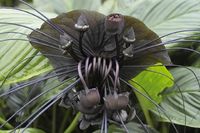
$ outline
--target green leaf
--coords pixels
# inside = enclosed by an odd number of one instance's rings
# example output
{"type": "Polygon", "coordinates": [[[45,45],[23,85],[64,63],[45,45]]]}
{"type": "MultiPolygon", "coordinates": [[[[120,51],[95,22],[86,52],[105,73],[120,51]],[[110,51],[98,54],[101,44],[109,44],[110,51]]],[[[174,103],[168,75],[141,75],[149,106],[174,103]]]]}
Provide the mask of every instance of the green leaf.
{"type": "MultiPolygon", "coordinates": [[[[45,133],[45,132],[39,129],[33,128],[27,128],[23,133],[45,133]]],[[[13,130],[0,130],[0,133],[9,133],[13,130]]],[[[21,129],[16,130],[16,133],[22,133],[23,130],[23,128],[21,129]]]]}
{"type": "MultiPolygon", "coordinates": [[[[178,30],[190,29],[194,29],[199,28],[200,24],[200,7],[199,9],[200,4],[200,0],[173,0],[156,0],[158,1],[154,2],[146,8],[145,13],[140,15],[140,19],[159,35],[164,35],[168,33],[174,32],[178,30]]],[[[188,36],[189,34],[183,33],[179,33],[163,38],[163,40],[168,40],[180,37],[188,36]]],[[[190,31],[190,35],[194,33],[195,32],[191,32],[190,31]]]]}
{"type": "MultiPolygon", "coordinates": [[[[8,129],[13,129],[13,126],[11,124],[7,123],[6,123],[4,127],[8,129]]],[[[0,119],[0,124],[2,124],[6,122],[6,120],[4,120],[1,116],[0,119]]]]}
{"type": "Polygon", "coordinates": [[[81,114],[79,111],[74,118],[71,123],[64,132],[65,133],[70,133],[74,131],[78,124],[79,119],[80,121],[81,114]]]}
{"type": "Polygon", "coordinates": [[[133,10],[134,12],[136,8],[137,10],[137,7],[141,7],[142,4],[140,4],[141,2],[145,4],[148,0],[106,0],[102,5],[102,6],[97,9],[97,11],[102,13],[105,14],[109,14],[115,12],[117,12],[121,14],[128,15],[132,14],[133,10]]]}
{"type": "MultiPolygon", "coordinates": [[[[13,40],[9,40],[11,41],[0,41],[0,84],[6,78],[7,78],[6,83],[13,83],[21,81],[26,80],[32,77],[51,70],[52,68],[49,64],[47,59],[40,55],[38,51],[32,48],[28,41],[13,40]]],[[[10,9],[0,9],[0,27],[1,25],[0,33],[7,32],[19,32],[23,33],[28,34],[32,31],[31,30],[21,27],[14,25],[7,24],[3,24],[2,22],[6,22],[24,25],[30,27],[34,29],[38,28],[43,22],[35,17],[23,12],[18,11],[10,9]]],[[[5,33],[7,34],[0,34],[0,40],[7,39],[25,39],[27,40],[27,37],[23,35],[19,34],[15,34],[11,33],[9,34],[5,33]]],[[[49,17],[53,17],[56,15],[54,14],[45,14],[49,17]]]]}
{"type": "MultiPolygon", "coordinates": [[[[176,68],[171,70],[171,72],[174,76],[176,85],[171,88],[168,89],[161,95],[166,98],[161,102],[161,106],[165,111],[165,112],[173,123],[184,125],[192,127],[196,127],[200,128],[200,117],[199,113],[200,107],[200,89],[199,85],[197,81],[199,78],[197,79],[193,73],[195,73],[197,76],[200,75],[200,69],[196,68],[188,68],[192,70],[192,71],[189,70],[185,68],[176,68]],[[185,118],[186,116],[186,120],[185,122],[185,118]],[[184,107],[183,105],[184,102],[184,107]]],[[[159,112],[154,110],[154,111],[157,115],[159,120],[162,121],[167,122],[171,122],[166,117],[161,111],[159,112]],[[161,116],[163,117],[161,119],[160,115],[161,116]]]]}
{"type": "MultiPolygon", "coordinates": [[[[144,94],[148,96],[154,101],[158,103],[159,103],[162,101],[162,97],[163,96],[159,95],[162,91],[168,87],[174,86],[173,85],[173,78],[171,74],[166,68],[165,66],[161,66],[161,65],[159,62],[157,65],[149,67],[144,71],[139,74],[129,82],[138,90],[144,94]]],[[[149,124],[152,126],[153,126],[153,124],[149,114],[148,110],[153,108],[156,106],[150,102],[152,101],[150,101],[140,94],[136,92],[137,93],[135,93],[142,109],[148,123],[149,124]]]]}
{"type": "MultiPolygon", "coordinates": [[[[99,11],[103,13],[108,14],[111,12],[118,12],[125,15],[129,15],[137,18],[144,22],[148,27],[154,31],[160,36],[173,32],[180,30],[191,29],[199,29],[200,23],[200,0],[107,0],[102,7],[100,7],[99,11]]],[[[195,32],[188,32],[182,33],[184,32],[168,36],[161,39],[164,41],[180,37],[180,36],[183,37],[188,36],[193,34],[195,32]]]]}
{"type": "Polygon", "coordinates": [[[52,12],[61,13],[66,12],[77,9],[81,9],[94,10],[98,9],[101,4],[101,0],[86,0],[82,1],[78,0],[50,0],[52,1],[46,0],[34,0],[33,3],[36,8],[40,10],[52,12]]]}

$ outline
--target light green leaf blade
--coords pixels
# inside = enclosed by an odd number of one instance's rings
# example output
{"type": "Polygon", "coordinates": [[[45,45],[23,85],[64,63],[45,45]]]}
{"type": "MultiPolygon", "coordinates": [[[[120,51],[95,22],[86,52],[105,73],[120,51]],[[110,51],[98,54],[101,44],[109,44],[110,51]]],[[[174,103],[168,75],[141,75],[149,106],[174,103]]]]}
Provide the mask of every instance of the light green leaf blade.
{"type": "Polygon", "coordinates": [[[98,9],[101,4],[101,0],[86,0],[82,1],[78,0],[50,0],[52,1],[46,0],[34,0],[33,3],[36,8],[43,11],[54,12],[58,13],[59,14],[65,12],[66,12],[77,9],[81,9],[94,10],[98,9]]]}
{"type": "MultiPolygon", "coordinates": [[[[159,94],[165,89],[168,87],[174,86],[173,85],[173,78],[171,74],[166,68],[167,67],[163,66],[159,63],[154,66],[149,67],[143,71],[130,81],[131,84],[141,92],[146,95],[147,95],[153,100],[158,103],[160,103],[162,100],[162,96],[159,94]]],[[[153,105],[149,100],[145,98],[140,94],[136,93],[136,95],[141,104],[147,109],[149,109],[153,107],[153,105]]]]}
{"type": "Polygon", "coordinates": [[[117,13],[116,12],[124,15],[128,15],[132,14],[133,11],[134,13],[135,9],[138,9],[136,8],[141,7],[142,4],[141,3],[145,4],[146,6],[145,2],[146,4],[147,0],[106,0],[102,5],[102,6],[97,9],[97,11],[107,15],[111,13],[115,13],[113,12],[117,13]]]}
{"type": "MultiPolygon", "coordinates": [[[[45,132],[39,129],[33,128],[27,128],[23,133],[45,133],[45,132]]],[[[0,130],[0,133],[9,133],[13,130],[0,130]]],[[[22,133],[23,130],[23,128],[21,129],[16,130],[16,133],[22,133]]]]}
{"type": "MultiPolygon", "coordinates": [[[[165,111],[165,113],[169,116],[171,121],[174,123],[187,126],[200,128],[200,90],[199,85],[197,81],[197,79],[193,73],[194,72],[197,76],[200,75],[200,69],[196,68],[188,68],[192,70],[192,71],[189,70],[185,68],[176,68],[171,70],[171,72],[174,76],[176,84],[176,85],[171,88],[166,90],[161,96],[165,97],[164,101],[161,102],[161,106],[165,111]]],[[[160,112],[154,111],[158,116],[158,120],[166,122],[171,122],[166,117],[160,110],[160,112]],[[160,116],[162,116],[162,120],[161,118],[160,116]]],[[[199,76],[198,79],[199,81],[199,76]]]]}
{"type": "MultiPolygon", "coordinates": [[[[199,5],[200,7],[200,1],[198,0],[189,0],[191,1],[183,0],[157,0],[159,1],[153,3],[149,6],[146,9],[146,14],[141,15],[140,18],[143,22],[158,34],[161,36],[166,34],[180,30],[192,29],[196,29],[200,27],[200,10],[199,5]]],[[[182,32],[177,34],[171,35],[162,39],[165,41],[165,40],[174,39],[180,37],[184,37],[192,34],[195,32],[188,32],[186,33],[182,32]]]]}
{"type": "MultiPolygon", "coordinates": [[[[6,123],[4,127],[8,129],[13,129],[14,128],[11,124],[7,123],[6,123]]],[[[0,124],[2,124],[6,122],[6,120],[0,116],[0,124]]]]}
{"type": "MultiPolygon", "coordinates": [[[[1,41],[0,44],[0,84],[6,78],[7,78],[6,83],[13,83],[21,81],[28,79],[32,77],[48,71],[52,69],[52,68],[49,64],[47,59],[43,57],[32,47],[28,41],[12,40],[8,41],[1,41]]],[[[30,27],[34,29],[40,27],[43,22],[35,17],[30,15],[29,14],[14,10],[10,9],[0,9],[0,27],[1,25],[0,33],[7,32],[19,32],[23,33],[28,34],[32,31],[31,30],[19,26],[7,24],[3,24],[2,22],[5,22],[19,24],[24,25],[30,27]]],[[[15,34],[11,33],[9,34],[5,33],[7,34],[0,34],[0,40],[9,39],[24,39],[28,40],[26,36],[19,34],[15,34]]],[[[54,14],[45,14],[50,17],[54,17],[56,15],[54,14]]]]}
{"type": "MultiPolygon", "coordinates": [[[[161,65],[159,62],[157,65],[149,67],[144,71],[143,71],[134,78],[133,79],[129,81],[135,88],[145,95],[152,99],[154,102],[159,103],[162,101],[162,97],[163,96],[159,95],[162,91],[168,87],[174,86],[173,85],[173,78],[171,74],[166,68],[165,66],[161,66],[161,65]]],[[[142,109],[145,116],[146,120],[149,125],[153,126],[153,124],[152,119],[151,119],[149,114],[149,110],[154,108],[155,106],[152,102],[147,99],[142,95],[136,92],[135,93],[136,95],[140,105],[142,109]]]]}
{"type": "MultiPolygon", "coordinates": [[[[103,13],[108,14],[112,12],[116,12],[120,13],[124,15],[129,15],[137,18],[144,22],[146,25],[160,36],[173,32],[180,30],[193,29],[199,29],[200,27],[200,0],[108,0],[108,1],[104,3],[104,5],[100,7],[99,11],[103,13]]],[[[194,30],[193,32],[183,32],[176,34],[171,35],[161,39],[164,41],[177,38],[180,37],[185,37],[194,34],[194,30]]]]}

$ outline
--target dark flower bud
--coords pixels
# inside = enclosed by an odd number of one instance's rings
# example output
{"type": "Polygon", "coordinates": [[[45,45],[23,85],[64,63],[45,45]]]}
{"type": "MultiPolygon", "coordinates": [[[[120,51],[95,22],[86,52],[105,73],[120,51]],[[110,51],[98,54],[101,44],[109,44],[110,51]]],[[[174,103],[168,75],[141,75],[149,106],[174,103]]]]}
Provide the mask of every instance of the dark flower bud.
{"type": "Polygon", "coordinates": [[[117,109],[118,105],[118,101],[116,100],[118,100],[118,96],[116,95],[109,95],[104,97],[105,107],[109,110],[113,110],[117,109]]]}
{"type": "Polygon", "coordinates": [[[120,109],[124,108],[128,105],[129,101],[129,93],[127,92],[123,93],[122,93],[118,95],[118,108],[120,109]]]}
{"type": "Polygon", "coordinates": [[[129,93],[124,93],[117,95],[118,94],[110,95],[109,95],[105,97],[104,98],[105,103],[105,107],[110,110],[119,110],[126,107],[128,105],[129,99],[129,93]]]}
{"type": "Polygon", "coordinates": [[[133,27],[132,27],[126,31],[123,36],[124,41],[127,43],[132,43],[136,40],[135,37],[135,33],[133,27]]]}
{"type": "Polygon", "coordinates": [[[128,105],[129,99],[129,93],[127,92],[125,93],[119,94],[109,95],[105,97],[104,98],[106,108],[110,110],[119,110],[126,107],[128,105]]]}
{"type": "Polygon", "coordinates": [[[118,14],[114,13],[116,14],[111,14],[106,17],[104,25],[105,27],[105,31],[110,34],[120,34],[122,31],[124,27],[124,19],[123,15],[119,14],[118,14]]]}
{"type": "Polygon", "coordinates": [[[76,24],[75,25],[75,29],[79,31],[84,32],[88,30],[89,29],[89,25],[88,25],[86,17],[82,14],[83,15],[79,15],[81,16],[79,17],[76,24]]]}
{"type": "Polygon", "coordinates": [[[88,90],[90,91],[85,94],[81,93],[80,96],[80,104],[85,107],[92,107],[96,105],[100,102],[100,96],[99,92],[97,88],[93,88],[88,90]]]}

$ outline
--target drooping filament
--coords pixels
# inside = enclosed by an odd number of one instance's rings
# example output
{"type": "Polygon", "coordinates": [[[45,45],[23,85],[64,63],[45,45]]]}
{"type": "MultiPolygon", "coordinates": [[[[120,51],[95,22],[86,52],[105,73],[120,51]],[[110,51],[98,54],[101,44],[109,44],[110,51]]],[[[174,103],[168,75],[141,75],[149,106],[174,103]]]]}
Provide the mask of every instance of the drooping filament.
{"type": "Polygon", "coordinates": [[[71,93],[67,98],[63,100],[68,102],[64,103],[65,104],[70,103],[70,106],[83,113],[85,119],[83,120],[88,121],[93,121],[97,118],[103,118],[98,116],[104,116],[102,115],[106,112],[103,111],[107,111],[108,116],[107,116],[109,120],[120,121],[118,114],[117,116],[118,112],[126,114],[122,119],[124,120],[122,121],[127,121],[129,113],[130,113],[129,102],[129,92],[124,91],[124,89],[121,89],[119,77],[119,65],[117,60],[115,59],[108,59],[100,57],[88,57],[84,60],[79,62],[78,65],[78,74],[81,81],[80,85],[76,87],[76,93],[71,93]]]}

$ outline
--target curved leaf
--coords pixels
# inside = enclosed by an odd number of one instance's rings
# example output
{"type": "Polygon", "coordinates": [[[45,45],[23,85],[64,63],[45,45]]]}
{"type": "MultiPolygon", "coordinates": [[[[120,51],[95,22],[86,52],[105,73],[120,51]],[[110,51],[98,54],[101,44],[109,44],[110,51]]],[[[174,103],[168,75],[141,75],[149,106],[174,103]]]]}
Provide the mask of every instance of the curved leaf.
{"type": "MultiPolygon", "coordinates": [[[[174,32],[179,30],[194,29],[200,28],[200,0],[128,0],[109,0],[101,7],[100,7],[99,11],[103,13],[107,14],[111,12],[117,12],[121,13],[125,15],[130,15],[135,17],[139,19],[144,22],[147,26],[161,36],[166,34],[169,33],[174,32]]],[[[194,32],[184,32],[172,35],[171,35],[162,39],[165,41],[171,39],[173,39],[179,37],[184,37],[193,34],[194,32]]]]}
{"type": "MultiPolygon", "coordinates": [[[[45,133],[45,132],[39,129],[33,128],[27,128],[23,133],[45,133]]],[[[12,132],[12,130],[0,130],[0,133],[8,133],[12,132]]],[[[22,133],[23,130],[23,128],[21,129],[16,130],[17,133],[22,133]]]]}
{"type": "MultiPolygon", "coordinates": [[[[200,27],[200,10],[199,5],[200,7],[200,1],[198,0],[189,0],[191,1],[185,0],[158,0],[157,2],[153,3],[149,6],[146,9],[146,14],[141,15],[140,18],[143,22],[147,24],[150,28],[160,35],[164,35],[168,33],[174,32],[180,30],[191,29],[195,29],[200,27]]],[[[172,35],[163,39],[163,40],[167,40],[176,38],[181,36],[182,37],[189,35],[189,34],[183,33],[177,33],[179,34],[172,35]]],[[[191,32],[190,31],[190,36],[191,34],[195,32],[191,32]]]]}
{"type": "MultiPolygon", "coordinates": [[[[14,40],[7,41],[3,41],[1,40],[8,39],[24,39],[28,40],[26,36],[19,34],[10,33],[2,34],[4,32],[19,32],[23,33],[28,34],[32,31],[29,29],[14,25],[6,24],[4,24],[4,22],[24,25],[30,27],[34,29],[38,28],[43,22],[35,17],[30,15],[29,14],[14,10],[10,9],[0,9],[0,27],[1,25],[0,34],[0,71],[0,83],[6,78],[7,78],[6,82],[9,83],[13,83],[21,81],[28,79],[32,77],[48,71],[52,69],[52,68],[49,64],[47,59],[39,55],[38,51],[32,48],[28,41],[14,40]]],[[[56,15],[54,14],[46,14],[50,17],[54,17],[56,15]]]]}
{"type": "MultiPolygon", "coordinates": [[[[166,90],[162,95],[165,98],[163,102],[161,102],[161,106],[165,111],[168,115],[170,117],[171,121],[177,124],[184,125],[192,127],[196,127],[200,128],[200,87],[197,81],[199,78],[197,79],[193,73],[189,70],[185,68],[176,68],[171,70],[171,72],[173,75],[175,79],[176,84],[175,86],[171,88],[166,90]],[[186,117],[186,122],[185,119],[185,115],[186,117]],[[183,103],[184,101],[184,105],[183,107],[183,103]],[[178,85],[179,89],[177,87],[178,85]]],[[[161,112],[153,111],[158,115],[158,119],[165,122],[169,122],[169,121],[161,112]],[[161,118],[160,116],[162,116],[162,120],[161,118]]],[[[197,76],[200,75],[200,69],[196,68],[190,68],[197,76]]]]}
{"type": "MultiPolygon", "coordinates": [[[[156,65],[148,68],[144,71],[139,74],[129,82],[138,90],[144,94],[148,96],[157,103],[159,103],[162,101],[162,97],[163,96],[159,95],[162,91],[168,87],[174,86],[173,85],[173,78],[171,74],[166,68],[165,66],[161,66],[160,63],[156,65]]],[[[142,109],[148,123],[148,124],[153,125],[149,113],[148,109],[153,109],[155,106],[147,99],[142,95],[136,92],[137,93],[135,93],[142,109]]]]}
{"type": "Polygon", "coordinates": [[[76,0],[50,0],[52,1],[46,0],[33,0],[33,3],[36,8],[40,10],[53,12],[60,13],[66,12],[77,9],[81,9],[94,10],[98,9],[101,4],[101,0],[86,0],[82,1],[76,0]]]}

